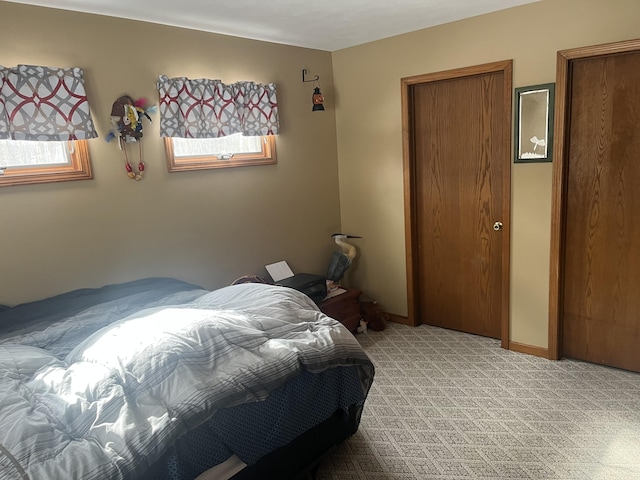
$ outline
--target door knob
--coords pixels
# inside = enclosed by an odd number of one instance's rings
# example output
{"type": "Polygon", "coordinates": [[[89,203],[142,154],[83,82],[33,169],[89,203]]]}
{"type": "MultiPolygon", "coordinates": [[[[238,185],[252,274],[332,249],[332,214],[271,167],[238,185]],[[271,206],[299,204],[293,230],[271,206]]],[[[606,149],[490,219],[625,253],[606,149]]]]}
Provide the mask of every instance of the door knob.
{"type": "Polygon", "coordinates": [[[503,226],[502,222],[496,221],[493,225],[494,232],[495,231],[501,231],[503,226]]]}

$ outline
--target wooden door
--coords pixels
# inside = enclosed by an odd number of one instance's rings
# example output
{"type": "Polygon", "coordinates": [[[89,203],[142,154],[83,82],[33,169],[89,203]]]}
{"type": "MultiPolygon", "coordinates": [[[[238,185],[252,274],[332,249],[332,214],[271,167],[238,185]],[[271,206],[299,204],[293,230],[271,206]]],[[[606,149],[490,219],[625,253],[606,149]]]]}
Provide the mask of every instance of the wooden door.
{"type": "Polygon", "coordinates": [[[565,84],[568,95],[564,103],[568,114],[564,128],[565,212],[562,228],[564,240],[560,281],[563,291],[560,307],[561,351],[564,356],[636,371],[640,371],[640,222],[640,50],[621,52],[605,50],[603,55],[588,51],[588,57],[572,59],[565,84]]]}
{"type": "Polygon", "coordinates": [[[509,189],[511,110],[511,61],[402,80],[407,86],[407,131],[409,206],[408,250],[411,265],[409,283],[413,291],[414,323],[423,323],[496,338],[502,338],[504,346],[508,336],[508,303],[509,189]]]}

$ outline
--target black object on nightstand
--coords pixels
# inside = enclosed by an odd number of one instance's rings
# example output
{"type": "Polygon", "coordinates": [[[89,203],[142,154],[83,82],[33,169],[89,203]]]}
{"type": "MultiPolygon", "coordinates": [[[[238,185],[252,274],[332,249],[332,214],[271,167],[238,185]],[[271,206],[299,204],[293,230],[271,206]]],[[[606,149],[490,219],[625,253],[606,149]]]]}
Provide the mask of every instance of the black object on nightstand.
{"type": "Polygon", "coordinates": [[[300,273],[287,278],[280,280],[278,284],[298,290],[304,293],[317,303],[321,301],[327,294],[326,278],[319,275],[304,273],[300,273]]]}

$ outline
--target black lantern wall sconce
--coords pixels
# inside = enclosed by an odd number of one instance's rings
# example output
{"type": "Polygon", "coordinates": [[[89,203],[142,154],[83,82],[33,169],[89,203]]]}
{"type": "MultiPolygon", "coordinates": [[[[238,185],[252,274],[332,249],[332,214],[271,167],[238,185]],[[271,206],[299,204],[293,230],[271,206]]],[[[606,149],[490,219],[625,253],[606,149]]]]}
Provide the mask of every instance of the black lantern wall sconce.
{"type": "Polygon", "coordinates": [[[314,78],[308,79],[306,77],[307,73],[308,73],[306,69],[302,69],[302,82],[314,82],[314,90],[312,96],[312,111],[324,111],[324,104],[323,106],[324,99],[322,94],[320,90],[319,77],[317,74],[314,78]]]}

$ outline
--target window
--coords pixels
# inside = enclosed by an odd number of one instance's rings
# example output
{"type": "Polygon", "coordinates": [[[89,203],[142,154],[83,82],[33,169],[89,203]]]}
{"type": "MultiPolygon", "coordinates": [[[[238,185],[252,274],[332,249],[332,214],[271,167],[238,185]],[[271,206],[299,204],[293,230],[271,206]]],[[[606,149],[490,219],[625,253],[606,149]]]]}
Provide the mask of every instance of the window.
{"type": "Polygon", "coordinates": [[[92,178],[86,139],[97,138],[84,88],[83,70],[77,67],[60,68],[30,65],[19,65],[14,67],[0,67],[0,186],[5,186],[85,179],[92,178]]]}
{"type": "Polygon", "coordinates": [[[271,164],[277,163],[274,136],[279,133],[279,118],[275,84],[260,84],[253,82],[239,82],[229,85],[220,80],[206,79],[189,79],[185,77],[170,78],[160,74],[157,84],[160,101],[160,136],[164,137],[169,172],[271,164]]]}
{"type": "Polygon", "coordinates": [[[165,143],[168,167],[169,172],[235,167],[256,165],[273,164],[277,163],[274,135],[260,136],[242,136],[242,133],[216,138],[165,138],[165,143]]]}
{"type": "Polygon", "coordinates": [[[87,141],[83,140],[61,141],[48,141],[44,142],[34,141],[0,140],[0,187],[5,186],[87,179],[92,178],[87,141]]]}

